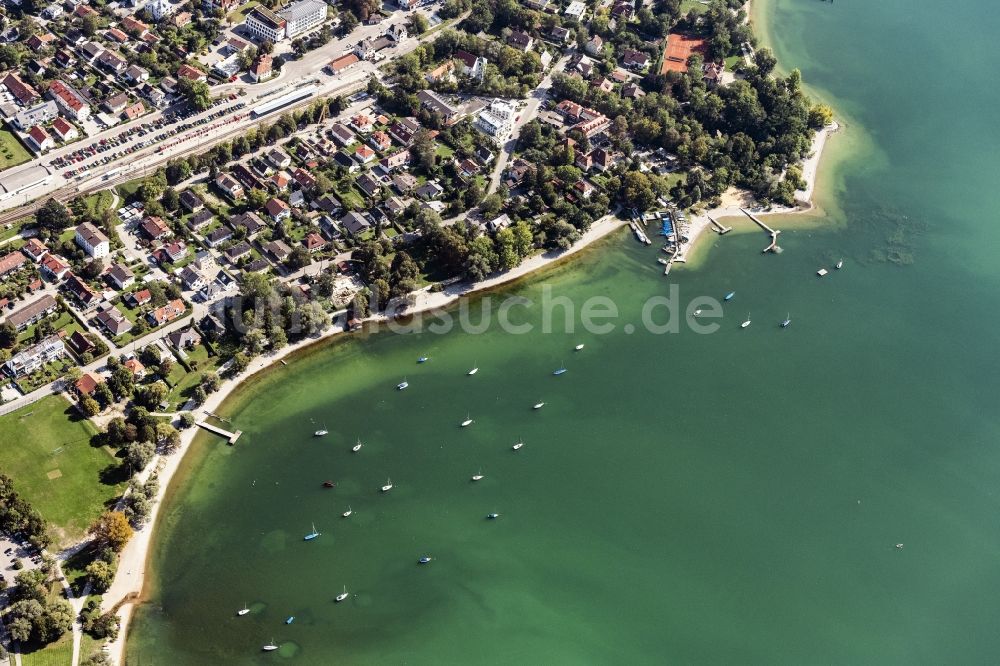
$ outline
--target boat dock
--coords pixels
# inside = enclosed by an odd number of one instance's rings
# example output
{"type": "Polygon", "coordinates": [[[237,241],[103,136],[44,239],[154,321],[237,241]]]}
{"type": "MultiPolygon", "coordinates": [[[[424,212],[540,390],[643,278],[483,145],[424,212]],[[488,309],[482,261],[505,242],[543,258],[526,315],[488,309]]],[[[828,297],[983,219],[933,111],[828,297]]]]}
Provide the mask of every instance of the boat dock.
{"type": "Polygon", "coordinates": [[[640,226],[638,222],[634,221],[630,221],[629,225],[634,234],[639,241],[646,245],[650,245],[651,241],[645,233],[640,226]]]}
{"type": "Polygon", "coordinates": [[[777,238],[780,233],[780,230],[773,229],[770,227],[757,217],[752,214],[744,208],[740,208],[741,211],[770,235],[771,239],[771,243],[762,251],[763,253],[772,252],[779,253],[780,249],[777,245],[777,238]]]}
{"type": "Polygon", "coordinates": [[[707,215],[709,221],[712,228],[720,235],[724,235],[732,230],[732,227],[728,227],[724,226],[712,217],[707,215]]]}
{"type": "Polygon", "coordinates": [[[229,445],[234,445],[242,434],[242,431],[238,430],[234,432],[228,431],[220,427],[210,424],[203,420],[196,422],[196,425],[214,434],[224,437],[229,445]]]}

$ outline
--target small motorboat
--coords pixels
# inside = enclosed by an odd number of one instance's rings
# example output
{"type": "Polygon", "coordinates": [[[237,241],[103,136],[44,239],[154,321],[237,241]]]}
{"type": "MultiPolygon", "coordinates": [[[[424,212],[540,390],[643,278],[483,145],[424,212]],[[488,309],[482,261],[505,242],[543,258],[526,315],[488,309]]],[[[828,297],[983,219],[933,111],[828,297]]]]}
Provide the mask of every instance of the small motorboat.
{"type": "Polygon", "coordinates": [[[417,363],[420,364],[427,362],[430,358],[427,356],[420,356],[418,359],[417,363]]]}
{"type": "Polygon", "coordinates": [[[381,487],[381,492],[386,493],[390,491],[393,487],[391,480],[387,478],[387,483],[381,487]]]}
{"type": "Polygon", "coordinates": [[[567,368],[563,367],[561,367],[557,369],[551,373],[556,376],[558,376],[566,373],[567,372],[567,368]]]}
{"type": "Polygon", "coordinates": [[[724,300],[727,301],[731,300],[735,295],[735,292],[730,292],[725,295],[724,300]]]}
{"type": "Polygon", "coordinates": [[[494,512],[487,515],[487,519],[492,520],[499,518],[499,513],[494,512]]]}
{"type": "Polygon", "coordinates": [[[584,349],[585,345],[583,344],[579,344],[575,346],[574,350],[577,351],[584,349]]]}
{"type": "Polygon", "coordinates": [[[748,312],[748,316],[746,320],[741,323],[740,327],[743,328],[747,328],[751,323],[750,315],[748,312]]]}
{"type": "Polygon", "coordinates": [[[327,480],[322,483],[323,488],[334,488],[337,484],[331,480],[327,480]]]}
{"type": "Polygon", "coordinates": [[[473,367],[468,371],[467,375],[470,376],[474,375],[478,372],[479,368],[477,367],[473,367]]]}
{"type": "Polygon", "coordinates": [[[362,447],[363,446],[360,440],[358,440],[356,444],[352,448],[352,452],[359,452],[362,447]]]}
{"type": "Polygon", "coordinates": [[[432,558],[428,556],[424,556],[419,558],[418,562],[420,563],[418,564],[426,564],[431,562],[432,558]]]}
{"type": "Polygon", "coordinates": [[[817,271],[817,275],[821,277],[822,277],[828,274],[828,271],[824,268],[822,268],[817,271]]]}
{"type": "Polygon", "coordinates": [[[476,482],[480,481],[485,477],[482,473],[481,468],[477,473],[471,477],[471,481],[476,482]]]}
{"type": "Polygon", "coordinates": [[[697,309],[693,311],[693,316],[697,317],[701,316],[702,312],[703,312],[702,309],[697,309]]]}
{"type": "Polygon", "coordinates": [[[328,434],[328,430],[324,429],[322,429],[314,431],[314,437],[320,437],[324,436],[328,434]]]}
{"type": "Polygon", "coordinates": [[[781,322],[780,325],[781,328],[785,328],[789,326],[791,322],[790,315],[791,314],[786,314],[786,319],[781,322]]]}
{"type": "Polygon", "coordinates": [[[836,263],[835,268],[838,270],[842,268],[844,261],[843,263],[843,259],[841,259],[836,263]]]}
{"type": "Polygon", "coordinates": [[[241,609],[237,611],[237,616],[243,616],[247,615],[250,611],[250,610],[245,604],[244,607],[241,609]]]}
{"type": "Polygon", "coordinates": [[[344,601],[349,595],[346,589],[345,585],[342,593],[337,595],[334,601],[338,603],[344,601]]]}
{"type": "Polygon", "coordinates": [[[904,545],[903,543],[898,543],[895,545],[896,549],[903,549],[904,545]]]}
{"type": "Polygon", "coordinates": [[[473,420],[471,419],[470,415],[467,414],[467,418],[459,425],[462,427],[466,427],[472,424],[473,420]]]}
{"type": "Polygon", "coordinates": [[[289,616],[285,621],[285,625],[289,625],[293,623],[295,619],[295,616],[289,616]]]}
{"type": "Polygon", "coordinates": [[[524,446],[524,444],[523,440],[520,440],[512,446],[512,449],[516,451],[520,449],[524,446]]]}
{"type": "Polygon", "coordinates": [[[353,512],[352,508],[349,506],[348,510],[342,513],[342,518],[346,518],[351,516],[353,512]]]}
{"type": "Polygon", "coordinates": [[[533,409],[537,410],[542,408],[545,404],[544,402],[538,402],[540,403],[536,403],[533,407],[533,409]]]}
{"type": "Polygon", "coordinates": [[[277,650],[279,646],[276,645],[273,641],[269,643],[262,646],[262,651],[272,651],[277,650]]]}
{"type": "Polygon", "coordinates": [[[303,540],[310,541],[315,539],[321,534],[315,529],[315,525],[313,523],[312,527],[312,531],[308,534],[304,536],[303,540]]]}
{"type": "Polygon", "coordinates": [[[409,386],[408,382],[404,380],[404,381],[396,385],[397,390],[405,390],[409,386]]]}

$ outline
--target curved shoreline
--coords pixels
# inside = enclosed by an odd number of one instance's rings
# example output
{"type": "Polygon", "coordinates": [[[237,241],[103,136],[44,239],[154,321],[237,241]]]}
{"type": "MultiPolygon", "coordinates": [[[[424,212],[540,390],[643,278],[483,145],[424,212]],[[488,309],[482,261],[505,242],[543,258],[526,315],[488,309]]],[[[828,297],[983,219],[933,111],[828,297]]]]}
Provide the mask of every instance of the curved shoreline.
{"type": "MultiPolygon", "coordinates": [[[[123,601],[119,611],[121,627],[117,640],[110,644],[110,654],[117,664],[124,664],[129,625],[135,605],[144,601],[146,572],[152,556],[152,538],[155,533],[162,506],[170,493],[179,489],[172,487],[175,481],[180,482],[175,476],[200,429],[193,427],[181,432],[181,444],[175,452],[166,456],[159,455],[139,477],[144,480],[154,471],[158,473],[160,486],[147,523],[136,532],[120,555],[119,566],[114,581],[103,597],[102,609],[106,610],[123,601]]],[[[571,248],[557,253],[550,252],[533,255],[512,270],[475,284],[460,283],[440,292],[430,292],[428,288],[417,292],[415,302],[404,314],[412,315],[446,308],[463,298],[516,282],[546,268],[554,267],[611,233],[627,226],[627,222],[609,214],[591,226],[571,248]]],[[[348,331],[333,326],[320,335],[287,346],[277,352],[257,357],[241,375],[224,381],[217,392],[210,394],[199,410],[203,412],[216,412],[236,390],[247,386],[247,382],[293,354],[314,349],[348,331]]],[[[804,207],[773,209],[760,215],[780,215],[807,213],[817,209],[814,199],[817,176],[828,137],[841,129],[836,122],[816,133],[809,156],[803,161],[803,177],[807,185],[805,189],[798,192],[804,207]]],[[[708,215],[718,218],[742,214],[737,203],[724,201],[722,205],[692,218],[689,251],[693,251],[709,226],[708,215]]],[[[365,324],[387,321],[384,314],[366,318],[365,324]]],[[[753,6],[765,4],[757,1],[753,6]]]]}

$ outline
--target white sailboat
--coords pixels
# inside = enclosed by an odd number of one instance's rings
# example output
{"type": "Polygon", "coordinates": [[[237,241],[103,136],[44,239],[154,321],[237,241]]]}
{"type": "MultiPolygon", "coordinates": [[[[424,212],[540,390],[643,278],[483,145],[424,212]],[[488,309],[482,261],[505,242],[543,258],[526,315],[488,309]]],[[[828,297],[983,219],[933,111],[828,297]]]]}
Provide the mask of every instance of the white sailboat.
{"type": "Polygon", "coordinates": [[[790,312],[789,314],[786,314],[786,319],[781,322],[780,327],[784,328],[789,326],[791,322],[790,316],[790,312]]]}
{"type": "Polygon", "coordinates": [[[483,479],[484,477],[480,467],[480,469],[476,474],[471,477],[471,481],[476,482],[477,482],[483,479]]]}
{"type": "Polygon", "coordinates": [[[407,389],[409,385],[408,383],[409,382],[404,379],[405,380],[396,385],[397,390],[403,390],[407,389]]]}
{"type": "Polygon", "coordinates": [[[750,315],[748,312],[748,316],[746,320],[741,323],[741,328],[747,328],[751,323],[750,315]]]}
{"type": "Polygon", "coordinates": [[[467,413],[467,418],[459,425],[462,427],[466,427],[472,424],[473,422],[470,415],[468,414],[467,413]]]}
{"type": "Polygon", "coordinates": [[[522,448],[524,445],[523,439],[519,439],[519,441],[515,443],[512,447],[512,449],[516,451],[522,448]]]}
{"type": "Polygon", "coordinates": [[[492,520],[499,518],[499,513],[494,512],[487,515],[487,519],[492,520]]]}
{"type": "Polygon", "coordinates": [[[475,366],[469,370],[467,374],[469,376],[475,375],[478,371],[479,370],[478,366],[475,366]]]}
{"type": "Polygon", "coordinates": [[[273,640],[269,643],[262,646],[262,651],[272,651],[277,650],[279,646],[276,645],[273,640]]]}
{"type": "Polygon", "coordinates": [[[314,431],[314,437],[320,437],[324,436],[328,434],[328,430],[324,427],[325,428],[314,431]]]}
{"type": "Polygon", "coordinates": [[[545,404],[545,402],[538,402],[540,403],[536,403],[533,407],[533,409],[537,410],[542,408],[545,404]]]}
{"type": "Polygon", "coordinates": [[[338,603],[344,601],[349,595],[346,589],[345,585],[342,593],[337,595],[334,601],[338,603]]]}
{"type": "Polygon", "coordinates": [[[393,485],[390,478],[387,478],[387,483],[381,487],[381,492],[385,493],[390,491],[393,487],[393,485]]]}
{"type": "Polygon", "coordinates": [[[575,351],[579,351],[583,349],[585,345],[583,344],[579,344],[574,347],[575,351]]]}
{"type": "Polygon", "coordinates": [[[348,510],[342,513],[342,518],[347,518],[351,516],[353,512],[352,508],[349,506],[348,510]]]}
{"type": "Polygon", "coordinates": [[[247,615],[250,611],[250,610],[246,604],[245,604],[243,608],[239,610],[238,609],[237,615],[239,616],[243,616],[247,615]]]}
{"type": "Polygon", "coordinates": [[[844,261],[843,263],[843,259],[841,259],[836,263],[835,268],[838,269],[838,270],[842,268],[844,261]]]}
{"type": "Polygon", "coordinates": [[[305,535],[303,539],[306,541],[310,541],[315,539],[321,534],[315,529],[315,525],[313,522],[312,526],[312,530],[309,534],[305,535]]]}
{"type": "Polygon", "coordinates": [[[352,452],[359,452],[362,447],[363,446],[359,438],[357,442],[352,448],[352,452]]]}

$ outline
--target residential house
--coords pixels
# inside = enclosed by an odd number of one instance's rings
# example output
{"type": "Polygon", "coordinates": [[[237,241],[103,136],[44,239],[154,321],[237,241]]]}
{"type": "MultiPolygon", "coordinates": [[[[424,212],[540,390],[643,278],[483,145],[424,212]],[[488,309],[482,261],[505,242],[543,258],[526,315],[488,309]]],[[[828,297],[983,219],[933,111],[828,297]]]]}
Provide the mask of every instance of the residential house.
{"type": "Polygon", "coordinates": [[[369,145],[376,150],[383,152],[387,151],[392,146],[391,137],[385,132],[380,130],[372,133],[372,134],[368,141],[369,145]]]}
{"type": "Polygon", "coordinates": [[[128,35],[123,31],[117,28],[111,28],[105,32],[105,37],[110,41],[116,42],[118,44],[126,44],[129,40],[128,35]]]}
{"type": "Polygon", "coordinates": [[[310,190],[316,185],[316,178],[307,171],[301,168],[297,168],[292,174],[292,177],[301,188],[305,190],[310,190]]]}
{"type": "Polygon", "coordinates": [[[148,313],[147,318],[150,324],[154,326],[160,326],[176,319],[184,314],[185,308],[183,301],[180,299],[175,299],[165,305],[148,313]]]}
{"type": "Polygon", "coordinates": [[[146,372],[145,367],[138,358],[133,357],[128,359],[122,364],[132,375],[135,380],[141,381],[145,378],[146,372]]]}
{"type": "Polygon", "coordinates": [[[104,48],[99,44],[95,42],[86,42],[78,47],[77,51],[81,58],[89,64],[96,64],[98,60],[104,52],[104,48]]]}
{"type": "Polygon", "coordinates": [[[201,337],[192,326],[171,332],[167,337],[168,343],[176,349],[181,350],[190,350],[197,346],[201,343],[201,337]]]}
{"type": "Polygon", "coordinates": [[[48,248],[43,242],[34,237],[27,240],[21,251],[29,258],[36,263],[40,262],[48,252],[48,248]]]}
{"type": "Polygon", "coordinates": [[[491,233],[495,233],[502,229],[509,228],[513,223],[510,217],[505,213],[498,217],[489,221],[485,225],[486,229],[491,233]]]}
{"type": "Polygon", "coordinates": [[[13,312],[6,317],[6,322],[14,326],[15,330],[19,332],[40,321],[49,315],[57,311],[59,307],[58,303],[52,295],[46,294],[37,300],[13,312]]]}
{"type": "Polygon", "coordinates": [[[400,118],[390,126],[389,133],[391,137],[404,146],[409,146],[412,141],[413,137],[421,127],[418,121],[414,117],[400,118]]]}
{"type": "Polygon", "coordinates": [[[419,198],[427,200],[435,199],[441,196],[444,192],[443,188],[438,183],[431,181],[429,181],[417,189],[415,193],[419,198]]]}
{"type": "Polygon", "coordinates": [[[594,169],[600,172],[604,172],[611,168],[613,164],[612,155],[610,152],[601,148],[596,148],[591,153],[593,160],[593,165],[594,169]]]}
{"type": "Polygon", "coordinates": [[[628,82],[622,88],[621,93],[623,97],[634,99],[638,99],[646,95],[645,91],[635,82],[628,82]]]}
{"type": "Polygon", "coordinates": [[[454,74],[455,66],[453,61],[449,60],[444,62],[437,67],[431,70],[425,75],[425,79],[432,84],[442,82],[450,81],[454,80],[454,74]]]}
{"type": "Polygon", "coordinates": [[[100,298],[99,294],[92,289],[89,285],[71,272],[67,277],[64,285],[71,295],[73,295],[80,304],[86,310],[95,305],[100,298]]]}
{"type": "Polygon", "coordinates": [[[83,223],[76,228],[74,239],[77,245],[81,247],[88,255],[94,258],[101,258],[110,254],[110,242],[108,238],[105,234],[90,223],[83,223]]]}
{"type": "Polygon", "coordinates": [[[105,50],[97,57],[96,64],[115,74],[121,74],[128,68],[128,62],[119,54],[110,50],[105,50]]]}
{"type": "Polygon", "coordinates": [[[98,385],[103,382],[103,379],[90,373],[84,373],[74,384],[74,390],[79,398],[89,397],[93,395],[98,385]]]}
{"type": "Polygon", "coordinates": [[[144,235],[151,240],[159,240],[170,235],[171,231],[168,225],[158,216],[150,216],[143,219],[140,228],[144,235]]]}
{"type": "Polygon", "coordinates": [[[464,75],[477,80],[482,80],[487,63],[487,59],[479,56],[476,56],[464,50],[459,50],[455,53],[454,62],[458,65],[460,72],[464,75]]]}
{"type": "Polygon", "coordinates": [[[139,117],[145,113],[145,107],[141,101],[124,108],[123,115],[125,119],[130,121],[139,117]]]}
{"type": "Polygon", "coordinates": [[[624,67],[636,71],[644,69],[650,64],[650,58],[646,53],[630,49],[624,49],[620,63],[624,67]]]}
{"type": "Polygon", "coordinates": [[[287,171],[281,170],[272,175],[267,181],[279,192],[285,192],[288,188],[292,180],[290,175],[287,171]]]}
{"type": "Polygon", "coordinates": [[[376,159],[377,155],[369,146],[361,144],[361,145],[356,146],[354,151],[356,160],[362,164],[368,164],[376,159]]]}
{"type": "Polygon", "coordinates": [[[559,26],[554,26],[549,34],[551,41],[564,46],[569,42],[571,33],[569,29],[559,26]]]}
{"type": "Polygon", "coordinates": [[[109,97],[102,102],[101,107],[108,112],[116,115],[121,113],[128,104],[129,97],[128,93],[122,92],[109,97]]]}
{"type": "Polygon", "coordinates": [[[396,170],[409,165],[411,158],[410,150],[400,150],[386,156],[379,161],[379,168],[387,174],[391,173],[396,170]]]}
{"type": "Polygon", "coordinates": [[[204,204],[198,195],[190,189],[187,189],[182,192],[179,197],[179,201],[182,207],[193,213],[203,208],[204,204]]]}
{"type": "Polygon", "coordinates": [[[372,131],[373,127],[373,121],[367,114],[356,114],[350,119],[349,126],[357,132],[362,133],[368,133],[372,131]]]}
{"type": "Polygon", "coordinates": [[[365,173],[358,177],[355,184],[369,197],[374,197],[381,190],[381,183],[368,173],[365,173]]]}
{"type": "Polygon", "coordinates": [[[513,130],[513,126],[516,110],[510,103],[497,99],[480,112],[474,124],[475,128],[489,136],[499,144],[506,142],[513,130]]]}
{"type": "Polygon", "coordinates": [[[203,276],[197,271],[189,265],[182,268],[179,274],[179,277],[185,289],[194,291],[198,291],[205,286],[206,282],[203,276]]]}
{"type": "Polygon", "coordinates": [[[174,26],[178,28],[182,28],[192,22],[192,14],[189,12],[182,12],[173,17],[172,22],[174,26]]]}
{"type": "Polygon", "coordinates": [[[228,221],[229,225],[235,230],[241,227],[245,229],[245,237],[252,238],[267,226],[262,218],[252,211],[248,211],[240,214],[231,216],[228,221]]]}
{"type": "Polygon", "coordinates": [[[109,333],[113,337],[117,337],[131,331],[133,324],[117,307],[113,306],[112,307],[102,310],[94,317],[97,323],[109,333]]]}
{"type": "Polygon", "coordinates": [[[124,76],[130,83],[137,84],[147,81],[149,77],[149,73],[146,69],[136,65],[130,65],[125,71],[124,76]]]}
{"type": "Polygon", "coordinates": [[[573,189],[579,193],[583,198],[588,198],[592,195],[596,188],[592,184],[585,180],[581,179],[574,184],[573,189]]]}
{"type": "Polygon", "coordinates": [[[56,104],[62,113],[73,120],[82,121],[90,116],[90,105],[86,100],[76,89],[60,80],[56,80],[50,83],[47,94],[56,104]]]}
{"type": "Polygon", "coordinates": [[[27,139],[34,151],[40,153],[49,150],[55,146],[55,140],[46,130],[36,124],[27,131],[27,139]]]}
{"type": "Polygon", "coordinates": [[[526,52],[530,50],[535,40],[531,36],[524,32],[519,30],[513,30],[510,34],[507,40],[508,44],[519,51],[526,52]]]}
{"type": "Polygon", "coordinates": [[[18,378],[29,375],[49,363],[59,359],[66,355],[65,345],[58,335],[52,335],[40,342],[16,354],[3,365],[5,370],[12,378],[18,378]]]}
{"type": "Polygon", "coordinates": [[[573,0],[564,11],[564,14],[568,20],[574,20],[578,22],[582,22],[583,17],[586,12],[586,3],[579,0],[573,0]]]}
{"type": "Polygon", "coordinates": [[[585,51],[592,56],[596,56],[600,55],[603,49],[603,40],[600,36],[595,34],[585,43],[585,51]]]}
{"type": "Polygon", "coordinates": [[[10,71],[4,78],[2,82],[10,93],[23,106],[29,106],[41,97],[35,88],[22,80],[16,71],[10,71]]]}
{"type": "Polygon", "coordinates": [[[152,301],[152,295],[149,289],[142,289],[125,295],[124,299],[127,305],[132,308],[138,308],[152,301]]]}
{"type": "Polygon", "coordinates": [[[237,263],[239,260],[252,254],[252,249],[250,245],[247,241],[242,241],[226,249],[223,253],[228,261],[233,264],[237,263]]]}
{"type": "Polygon", "coordinates": [[[290,217],[291,213],[290,206],[280,199],[272,198],[265,204],[265,210],[274,222],[279,222],[290,217]]]}
{"type": "Polygon", "coordinates": [[[345,214],[340,220],[340,225],[344,230],[353,235],[360,235],[372,227],[371,222],[361,213],[352,211],[345,214]]]}
{"type": "Polygon", "coordinates": [[[401,195],[406,195],[413,191],[417,187],[419,183],[416,177],[409,173],[401,173],[394,176],[391,181],[393,189],[401,195]]]}
{"type": "Polygon", "coordinates": [[[126,266],[119,263],[114,263],[106,274],[110,283],[120,290],[128,289],[135,281],[134,273],[126,266]]]}
{"type": "Polygon", "coordinates": [[[335,143],[342,147],[344,147],[355,142],[355,136],[353,132],[344,125],[338,122],[333,125],[329,131],[329,134],[335,143]]]}
{"type": "Polygon", "coordinates": [[[205,243],[211,248],[215,248],[226,242],[232,240],[233,236],[233,230],[227,227],[222,226],[205,236],[205,243]]]}
{"type": "Polygon", "coordinates": [[[168,261],[172,263],[177,262],[185,258],[187,253],[187,247],[183,241],[173,241],[163,245],[158,251],[160,258],[164,261],[168,261]]]}
{"type": "Polygon", "coordinates": [[[255,82],[260,82],[272,77],[272,67],[273,63],[272,58],[269,54],[261,54],[252,65],[248,72],[251,79],[255,82]]]}
{"type": "Polygon", "coordinates": [[[74,352],[79,356],[93,351],[96,347],[93,342],[83,334],[80,330],[76,330],[69,336],[69,345],[74,352]]]}
{"type": "Polygon", "coordinates": [[[149,26],[133,16],[128,15],[122,18],[121,23],[122,29],[134,35],[139,38],[142,38],[149,30],[149,26]]]}
{"type": "Polygon", "coordinates": [[[628,0],[620,0],[615,3],[611,11],[612,16],[616,19],[621,20],[628,20],[634,15],[635,9],[634,3],[628,0]]]}
{"type": "Polygon", "coordinates": [[[243,185],[228,173],[221,173],[216,177],[215,184],[225,194],[234,199],[238,199],[244,196],[245,192],[243,185]]]}
{"type": "Polygon", "coordinates": [[[591,82],[591,86],[600,90],[603,92],[608,93],[612,92],[614,89],[614,85],[608,78],[604,77],[599,77],[591,82]]]}
{"type": "Polygon", "coordinates": [[[203,82],[207,81],[207,74],[201,70],[185,63],[179,67],[176,73],[178,80],[182,78],[195,82],[203,82]]]}
{"type": "Polygon", "coordinates": [[[273,148],[265,154],[267,159],[276,169],[283,169],[287,168],[291,165],[292,161],[291,157],[285,152],[277,148],[273,148]]]}
{"type": "Polygon", "coordinates": [[[70,266],[66,262],[56,255],[49,253],[41,260],[40,267],[40,272],[52,282],[57,282],[63,279],[70,271],[70,266]]]}
{"type": "Polygon", "coordinates": [[[291,249],[283,240],[277,239],[269,242],[264,245],[263,248],[276,262],[283,262],[291,253],[291,249]]]}
{"type": "Polygon", "coordinates": [[[320,251],[327,245],[327,241],[324,239],[317,232],[310,232],[303,240],[303,245],[309,253],[314,253],[320,251]]]}
{"type": "Polygon", "coordinates": [[[207,250],[200,250],[196,252],[194,261],[192,263],[196,268],[204,274],[210,275],[214,275],[213,271],[216,267],[215,259],[212,253],[207,250]]]}
{"type": "Polygon", "coordinates": [[[52,129],[62,142],[68,142],[76,139],[79,135],[78,131],[75,126],[71,124],[59,116],[53,122],[52,129]]]}

